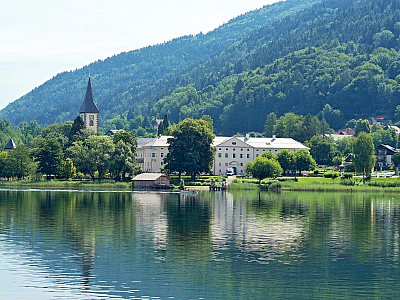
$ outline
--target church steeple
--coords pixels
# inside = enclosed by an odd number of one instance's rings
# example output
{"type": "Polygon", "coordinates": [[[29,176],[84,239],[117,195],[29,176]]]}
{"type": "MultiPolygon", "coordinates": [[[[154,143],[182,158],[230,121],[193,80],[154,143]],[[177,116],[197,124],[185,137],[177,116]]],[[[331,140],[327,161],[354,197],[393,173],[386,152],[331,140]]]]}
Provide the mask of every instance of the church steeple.
{"type": "Polygon", "coordinates": [[[87,87],[83,103],[82,104],[79,113],[99,113],[99,111],[96,104],[95,104],[93,95],[92,90],[90,75],[89,77],[88,83],[87,87]]]}
{"type": "Polygon", "coordinates": [[[90,75],[89,74],[89,78],[87,87],[83,103],[82,104],[79,111],[80,115],[83,120],[86,127],[91,129],[95,131],[96,132],[98,132],[98,115],[99,111],[96,104],[95,104],[93,95],[92,90],[90,75]]]}

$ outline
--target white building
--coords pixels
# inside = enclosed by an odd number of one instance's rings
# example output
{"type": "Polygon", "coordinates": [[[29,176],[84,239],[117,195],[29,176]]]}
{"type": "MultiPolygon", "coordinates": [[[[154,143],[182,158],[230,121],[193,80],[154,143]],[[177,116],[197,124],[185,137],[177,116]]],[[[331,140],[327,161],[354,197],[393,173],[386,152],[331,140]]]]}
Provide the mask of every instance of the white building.
{"type": "MultiPolygon", "coordinates": [[[[253,160],[258,156],[266,152],[270,152],[275,155],[286,148],[290,153],[300,149],[310,149],[299,142],[289,138],[259,138],[239,137],[220,137],[216,136],[213,142],[213,146],[216,147],[216,152],[213,169],[214,174],[226,174],[227,169],[232,169],[235,174],[243,174],[246,163],[253,160]]],[[[163,160],[168,151],[168,144],[167,139],[172,136],[161,136],[156,138],[138,138],[137,160],[144,172],[158,172],[163,165],[163,160]]]]}

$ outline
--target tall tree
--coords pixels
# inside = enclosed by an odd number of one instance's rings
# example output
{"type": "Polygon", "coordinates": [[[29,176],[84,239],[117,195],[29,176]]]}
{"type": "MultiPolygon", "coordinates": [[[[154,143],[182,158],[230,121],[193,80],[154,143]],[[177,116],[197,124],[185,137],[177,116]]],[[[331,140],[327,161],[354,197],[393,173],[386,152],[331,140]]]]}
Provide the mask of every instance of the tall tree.
{"type": "Polygon", "coordinates": [[[54,138],[48,139],[43,139],[40,145],[35,150],[35,157],[38,162],[38,172],[46,174],[48,180],[50,175],[58,176],[62,170],[63,158],[64,154],[63,153],[61,144],[54,138]]]}
{"type": "Polygon", "coordinates": [[[165,169],[171,172],[179,172],[179,174],[185,172],[191,175],[193,180],[196,175],[202,172],[208,172],[211,170],[216,149],[211,145],[215,136],[212,132],[207,122],[203,120],[185,119],[176,126],[172,138],[168,139],[169,146],[168,148],[169,152],[165,158],[165,169]]]}
{"type": "Polygon", "coordinates": [[[354,140],[353,147],[353,163],[355,166],[357,172],[363,174],[363,182],[365,185],[365,175],[370,176],[372,168],[376,161],[376,158],[374,154],[374,147],[373,140],[371,136],[365,132],[360,132],[356,139],[354,140]]]}
{"type": "Polygon", "coordinates": [[[273,129],[277,119],[276,114],[273,112],[271,112],[267,117],[265,122],[264,129],[265,133],[265,137],[272,137],[273,133],[273,129]]]}
{"type": "Polygon", "coordinates": [[[275,178],[281,175],[282,173],[282,169],[279,163],[279,162],[274,159],[269,159],[262,156],[258,156],[255,160],[251,162],[246,164],[246,172],[249,172],[253,177],[258,179],[260,184],[263,179],[268,178],[275,178]]]}

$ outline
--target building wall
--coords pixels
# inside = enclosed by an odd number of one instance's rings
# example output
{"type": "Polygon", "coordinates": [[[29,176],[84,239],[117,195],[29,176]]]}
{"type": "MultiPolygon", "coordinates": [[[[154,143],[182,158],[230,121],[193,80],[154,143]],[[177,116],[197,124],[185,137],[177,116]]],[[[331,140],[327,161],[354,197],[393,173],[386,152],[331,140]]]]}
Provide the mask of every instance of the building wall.
{"type": "Polygon", "coordinates": [[[80,115],[82,119],[84,122],[86,128],[91,129],[95,132],[98,132],[98,114],[96,113],[81,113],[80,115]]]}

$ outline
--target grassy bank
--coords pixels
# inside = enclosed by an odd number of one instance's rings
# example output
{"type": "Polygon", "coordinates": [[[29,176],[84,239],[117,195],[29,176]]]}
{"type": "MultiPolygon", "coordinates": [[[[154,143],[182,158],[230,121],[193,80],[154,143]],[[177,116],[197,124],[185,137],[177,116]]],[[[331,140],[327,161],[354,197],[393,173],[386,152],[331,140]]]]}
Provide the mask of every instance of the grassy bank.
{"type": "MultiPolygon", "coordinates": [[[[372,179],[364,185],[362,182],[362,178],[352,178],[354,185],[343,185],[341,178],[332,179],[320,177],[307,177],[305,178],[297,178],[297,181],[292,178],[281,178],[279,181],[275,180],[263,180],[262,182],[261,189],[268,189],[268,186],[273,182],[279,185],[281,190],[286,191],[329,191],[352,192],[360,191],[361,192],[400,192],[400,179],[396,178],[374,178],[372,179]]],[[[238,182],[233,182],[228,188],[236,190],[257,189],[261,188],[254,179],[245,179],[238,182]]]]}
{"type": "Polygon", "coordinates": [[[100,182],[96,181],[64,181],[56,180],[44,181],[22,180],[17,181],[0,181],[0,187],[23,187],[36,188],[34,187],[43,188],[96,188],[103,189],[101,188],[108,189],[131,189],[133,185],[129,182],[124,182],[104,181],[100,182]]]}

